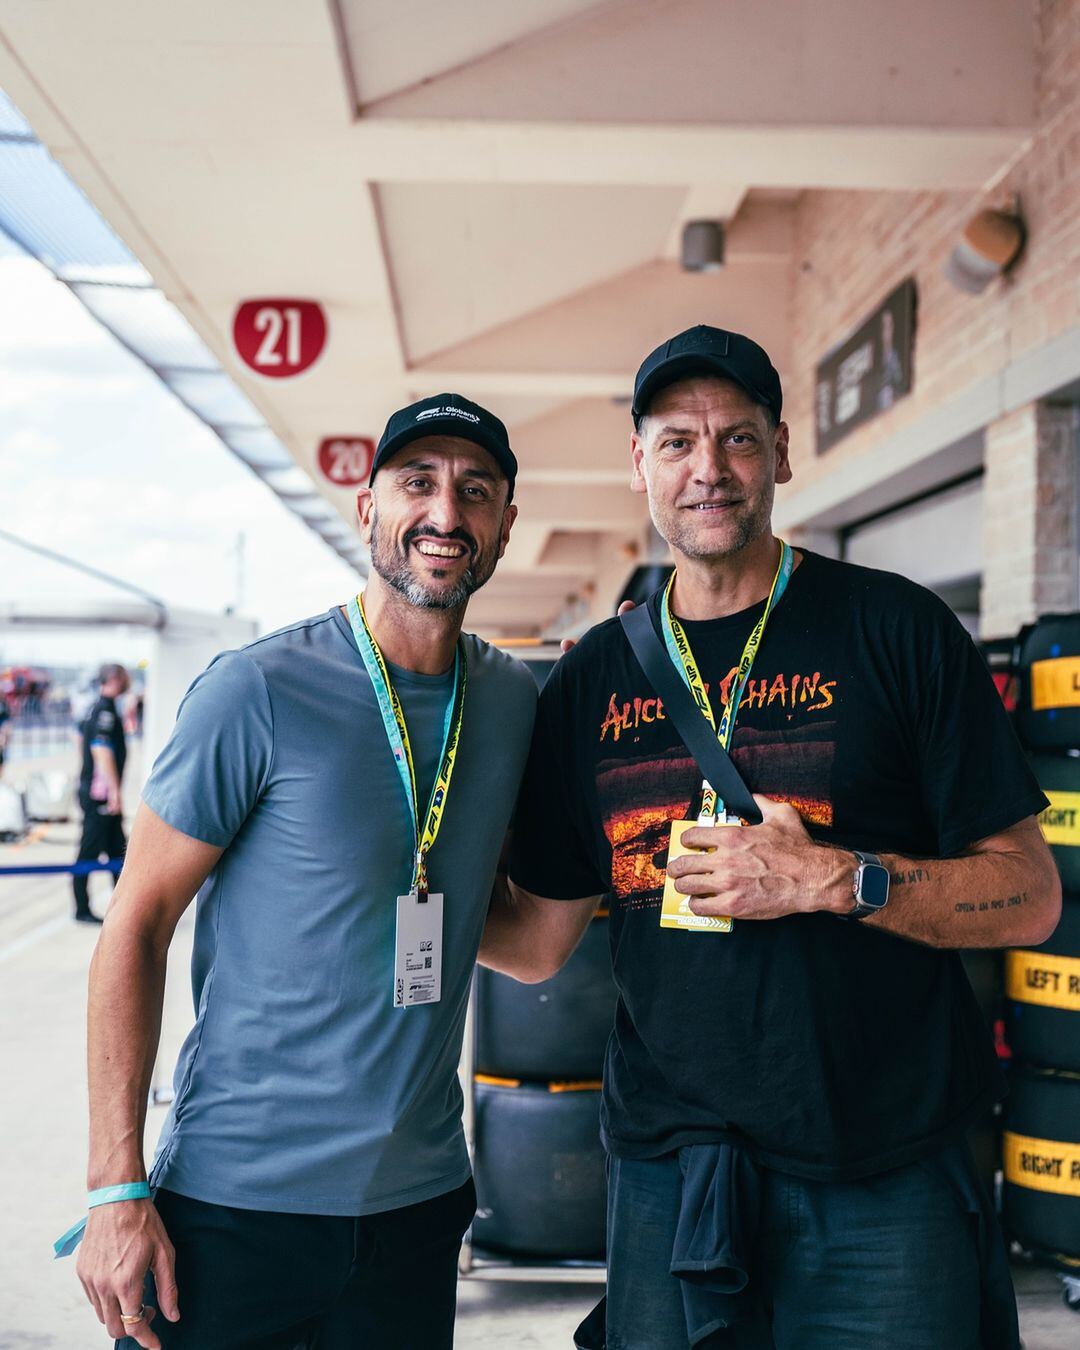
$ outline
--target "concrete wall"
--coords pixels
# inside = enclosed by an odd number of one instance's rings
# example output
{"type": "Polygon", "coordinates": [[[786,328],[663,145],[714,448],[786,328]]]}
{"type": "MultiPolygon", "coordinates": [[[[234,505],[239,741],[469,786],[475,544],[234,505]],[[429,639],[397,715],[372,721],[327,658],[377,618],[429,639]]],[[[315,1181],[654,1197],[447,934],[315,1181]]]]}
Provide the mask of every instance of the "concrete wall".
{"type": "Polygon", "coordinates": [[[148,776],[154,761],[171,733],[179,704],[192,681],[220,652],[244,645],[257,637],[255,621],[233,615],[170,609],[166,626],[155,634],[155,647],[148,674],[142,763],[144,776],[148,776]]]}
{"type": "Polygon", "coordinates": [[[845,555],[850,562],[902,573],[921,584],[936,588],[978,575],[983,569],[983,482],[975,479],[868,525],[848,539],[845,555]]]}

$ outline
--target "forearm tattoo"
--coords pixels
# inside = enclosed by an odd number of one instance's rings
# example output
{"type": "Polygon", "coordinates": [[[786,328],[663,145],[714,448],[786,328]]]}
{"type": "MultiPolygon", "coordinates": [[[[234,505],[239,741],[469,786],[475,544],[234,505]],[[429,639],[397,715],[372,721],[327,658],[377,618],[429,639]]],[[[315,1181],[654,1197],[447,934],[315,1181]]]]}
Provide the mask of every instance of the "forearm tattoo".
{"type": "Polygon", "coordinates": [[[1028,892],[1024,891],[1004,898],[986,901],[957,903],[954,907],[956,913],[977,913],[993,911],[998,911],[1028,903],[1029,897],[1028,892]]]}

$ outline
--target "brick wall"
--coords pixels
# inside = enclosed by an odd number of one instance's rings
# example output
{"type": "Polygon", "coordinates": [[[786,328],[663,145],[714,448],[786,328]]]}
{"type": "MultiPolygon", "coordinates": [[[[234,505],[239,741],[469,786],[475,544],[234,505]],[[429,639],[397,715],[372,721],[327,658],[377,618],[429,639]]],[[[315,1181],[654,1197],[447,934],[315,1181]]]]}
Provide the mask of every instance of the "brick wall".
{"type": "Polygon", "coordinates": [[[1045,612],[1076,610],[1078,601],[1077,516],[1077,450],[1078,418],[1076,409],[1039,403],[1024,406],[986,428],[983,524],[984,559],[981,632],[984,637],[1007,636],[1045,612]]]}
{"type": "Polygon", "coordinates": [[[797,486],[803,487],[873,449],[950,397],[1080,323],[1080,5],[1074,0],[1033,0],[1037,61],[1035,133],[1031,143],[992,192],[981,193],[806,192],[796,212],[795,278],[791,311],[794,351],[801,357],[785,389],[785,415],[790,424],[797,486]],[[813,383],[815,362],[854,329],[899,281],[914,274],[919,294],[913,392],[893,408],[818,458],[813,449],[813,383]],[[1029,229],[1028,248],[1013,272],[976,297],[962,294],[943,279],[942,266],[970,216],[983,205],[998,206],[1011,191],[1019,194],[1029,229]]]}

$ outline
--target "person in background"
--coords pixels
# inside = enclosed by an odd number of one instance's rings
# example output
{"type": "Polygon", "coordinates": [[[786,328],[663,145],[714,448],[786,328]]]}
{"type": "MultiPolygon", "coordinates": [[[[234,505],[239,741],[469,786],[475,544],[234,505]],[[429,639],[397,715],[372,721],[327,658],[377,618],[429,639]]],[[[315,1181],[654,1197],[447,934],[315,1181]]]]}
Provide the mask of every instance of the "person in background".
{"type": "MultiPolygon", "coordinates": [[[[102,666],[98,676],[98,695],[81,726],[82,764],[79,787],[79,800],[83,815],[82,835],[76,861],[80,863],[123,858],[126,846],[123,824],[121,787],[126,758],[126,738],[116,701],[130,686],[129,672],[122,665],[110,663],[102,666]]],[[[88,876],[76,874],[73,878],[76,922],[92,924],[103,922],[90,909],[88,876]]]]}
{"type": "Polygon", "coordinates": [[[0,776],[2,776],[6,753],[10,738],[11,725],[11,714],[5,697],[0,693],[0,776]]]}

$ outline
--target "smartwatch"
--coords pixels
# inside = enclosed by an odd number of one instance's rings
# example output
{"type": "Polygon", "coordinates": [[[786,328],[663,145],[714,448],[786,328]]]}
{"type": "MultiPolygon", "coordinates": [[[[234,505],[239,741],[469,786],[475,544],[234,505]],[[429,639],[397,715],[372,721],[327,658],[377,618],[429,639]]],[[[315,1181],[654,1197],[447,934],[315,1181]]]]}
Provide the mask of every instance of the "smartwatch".
{"type": "Polygon", "coordinates": [[[855,902],[847,917],[861,919],[877,913],[884,909],[888,899],[890,879],[889,870],[876,855],[855,850],[854,855],[858,864],[853,880],[853,893],[855,902]]]}

